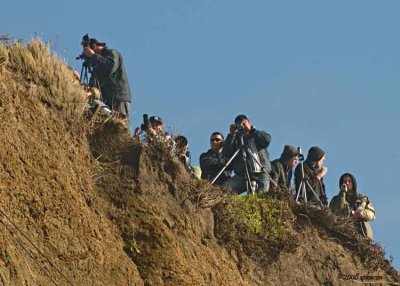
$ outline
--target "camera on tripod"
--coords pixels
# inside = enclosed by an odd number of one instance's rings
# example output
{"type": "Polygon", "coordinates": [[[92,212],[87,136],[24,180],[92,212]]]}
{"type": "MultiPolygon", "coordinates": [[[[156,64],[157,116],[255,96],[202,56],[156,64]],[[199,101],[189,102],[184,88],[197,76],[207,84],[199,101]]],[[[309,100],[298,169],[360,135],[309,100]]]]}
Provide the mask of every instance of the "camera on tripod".
{"type": "Polygon", "coordinates": [[[298,161],[300,162],[304,161],[304,156],[300,147],[297,148],[298,154],[298,161]]]}
{"type": "Polygon", "coordinates": [[[241,124],[234,124],[232,128],[236,131],[233,132],[235,133],[233,134],[239,138],[243,137],[245,134],[245,130],[243,125],[241,124]]]}
{"type": "MultiPolygon", "coordinates": [[[[82,40],[81,44],[83,48],[91,47],[90,46],[90,39],[88,34],[85,34],[82,39],[82,40]]],[[[75,60],[86,60],[87,58],[84,54],[83,52],[82,54],[81,54],[75,58],[77,59],[75,60]]]]}

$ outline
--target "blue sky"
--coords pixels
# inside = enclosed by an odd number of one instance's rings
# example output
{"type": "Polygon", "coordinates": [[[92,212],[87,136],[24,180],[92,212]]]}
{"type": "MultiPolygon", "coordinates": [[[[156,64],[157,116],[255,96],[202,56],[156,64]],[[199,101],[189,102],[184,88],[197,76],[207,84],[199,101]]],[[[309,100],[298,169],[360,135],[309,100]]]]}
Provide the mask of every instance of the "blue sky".
{"type": "Polygon", "coordinates": [[[399,229],[396,225],[400,218],[397,175],[400,156],[399,112],[400,42],[398,34],[400,2],[396,1],[282,1],[191,0],[147,1],[37,1],[8,1],[2,5],[2,16],[0,20],[1,33],[27,41],[36,35],[51,43],[55,51],[72,66],[80,70],[80,62],[74,58],[81,53],[80,39],[85,32],[119,50],[124,56],[133,94],[132,114],[132,127],[140,125],[143,113],[161,116],[172,131],[188,136],[192,154],[192,163],[197,164],[199,155],[209,148],[209,135],[216,129],[226,134],[235,116],[240,113],[246,113],[256,127],[271,133],[272,142],[269,148],[271,159],[278,158],[285,144],[300,146],[306,152],[310,146],[321,146],[327,153],[326,165],[329,169],[325,179],[329,198],[337,193],[339,176],[345,172],[352,172],[357,177],[360,192],[368,195],[377,210],[377,219],[372,224],[376,240],[382,244],[388,255],[393,255],[395,268],[400,269],[399,229]]]}

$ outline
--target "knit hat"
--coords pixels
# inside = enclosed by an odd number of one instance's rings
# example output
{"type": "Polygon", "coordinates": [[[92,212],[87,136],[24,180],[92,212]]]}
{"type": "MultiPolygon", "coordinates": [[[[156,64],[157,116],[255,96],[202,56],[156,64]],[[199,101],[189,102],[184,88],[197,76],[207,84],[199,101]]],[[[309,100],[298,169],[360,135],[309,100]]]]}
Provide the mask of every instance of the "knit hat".
{"type": "Polygon", "coordinates": [[[306,161],[309,163],[317,162],[318,161],[322,159],[325,154],[325,152],[320,148],[316,146],[314,146],[309,149],[306,161]]]}
{"type": "Polygon", "coordinates": [[[287,161],[291,159],[292,157],[296,156],[300,155],[299,154],[298,150],[294,147],[290,145],[285,145],[282,153],[280,159],[283,161],[287,161]]]}

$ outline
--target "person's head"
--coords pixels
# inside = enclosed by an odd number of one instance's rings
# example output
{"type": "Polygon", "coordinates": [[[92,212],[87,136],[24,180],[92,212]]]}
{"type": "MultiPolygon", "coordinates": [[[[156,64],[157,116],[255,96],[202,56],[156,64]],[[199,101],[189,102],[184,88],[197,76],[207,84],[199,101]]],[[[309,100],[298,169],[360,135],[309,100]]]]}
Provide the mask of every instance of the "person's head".
{"type": "Polygon", "coordinates": [[[185,154],[189,151],[188,150],[189,147],[187,138],[184,136],[180,135],[174,138],[174,139],[176,146],[176,148],[178,152],[178,154],[185,154]]]}
{"type": "Polygon", "coordinates": [[[316,147],[312,147],[309,149],[306,161],[308,164],[318,168],[322,167],[323,164],[325,159],[325,150],[324,152],[321,148],[314,146],[316,147]]]}
{"type": "Polygon", "coordinates": [[[291,167],[295,166],[298,160],[298,156],[299,156],[298,150],[294,147],[290,145],[285,145],[284,149],[281,155],[280,159],[287,164],[288,167],[291,167]]]}
{"type": "Polygon", "coordinates": [[[251,130],[252,126],[251,122],[250,121],[246,115],[242,114],[241,114],[237,116],[236,115],[235,122],[234,120],[235,125],[240,125],[244,127],[246,133],[247,133],[251,130]]]}
{"type": "Polygon", "coordinates": [[[355,178],[352,174],[348,173],[344,173],[340,178],[339,183],[339,188],[342,189],[344,185],[346,185],[349,192],[356,192],[357,188],[357,183],[355,178]]]}
{"type": "Polygon", "coordinates": [[[93,38],[91,38],[90,41],[90,48],[97,54],[101,54],[106,45],[106,43],[98,41],[97,39],[93,38]]]}
{"type": "Polygon", "coordinates": [[[219,152],[221,149],[222,151],[222,146],[224,142],[224,136],[219,132],[213,132],[210,137],[210,143],[211,149],[215,152],[219,152]]]}
{"type": "Polygon", "coordinates": [[[157,133],[159,134],[163,132],[164,127],[163,122],[161,118],[162,117],[156,116],[151,116],[149,119],[150,124],[152,129],[157,133]]]}

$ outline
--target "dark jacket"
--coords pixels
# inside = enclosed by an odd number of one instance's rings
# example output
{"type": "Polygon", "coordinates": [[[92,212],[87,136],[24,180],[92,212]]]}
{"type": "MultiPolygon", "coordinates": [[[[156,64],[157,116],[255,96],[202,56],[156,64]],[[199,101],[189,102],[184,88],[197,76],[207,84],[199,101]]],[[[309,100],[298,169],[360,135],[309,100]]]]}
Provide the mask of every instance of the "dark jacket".
{"type": "MultiPolygon", "coordinates": [[[[271,137],[267,132],[258,130],[252,127],[249,134],[244,134],[244,142],[247,147],[257,156],[262,166],[266,172],[271,173],[271,165],[267,148],[271,141],[271,137]]],[[[234,155],[235,151],[239,148],[239,142],[235,139],[239,136],[229,134],[226,139],[224,145],[222,156],[229,159],[234,155]]],[[[233,162],[233,169],[236,175],[245,176],[245,163],[241,154],[238,154],[233,162]]],[[[254,162],[254,160],[250,154],[247,154],[247,164],[249,172],[260,171],[256,170],[259,166],[254,162]]]]}
{"type": "Polygon", "coordinates": [[[127,75],[121,54],[117,51],[106,47],[101,54],[95,54],[90,60],[90,64],[93,68],[93,76],[98,82],[102,95],[103,100],[108,106],[113,107],[120,102],[131,102],[131,94],[127,75]]]}
{"type": "MultiPolygon", "coordinates": [[[[319,203],[318,199],[315,196],[309,186],[311,186],[314,191],[324,206],[328,204],[325,187],[322,177],[319,181],[316,175],[318,170],[310,165],[307,160],[303,162],[304,168],[304,174],[305,184],[306,190],[307,202],[314,202],[319,203]]],[[[295,184],[296,192],[300,191],[299,190],[300,184],[302,181],[302,173],[301,164],[298,164],[295,170],[295,184]]],[[[302,195],[300,192],[300,199],[302,195]]]]}
{"type": "Polygon", "coordinates": [[[274,189],[283,190],[290,190],[290,183],[292,178],[292,174],[293,172],[292,168],[287,166],[286,162],[285,162],[281,159],[276,159],[271,163],[272,167],[271,177],[277,184],[277,186],[274,186],[274,189]]]}
{"type": "MultiPolygon", "coordinates": [[[[202,173],[201,176],[204,180],[205,179],[212,181],[222,169],[226,164],[228,160],[221,156],[220,156],[211,149],[210,149],[205,153],[200,154],[200,165],[202,173]]],[[[227,168],[220,176],[217,180],[216,184],[220,185],[224,183],[230,176],[231,168],[227,168]]]]}

